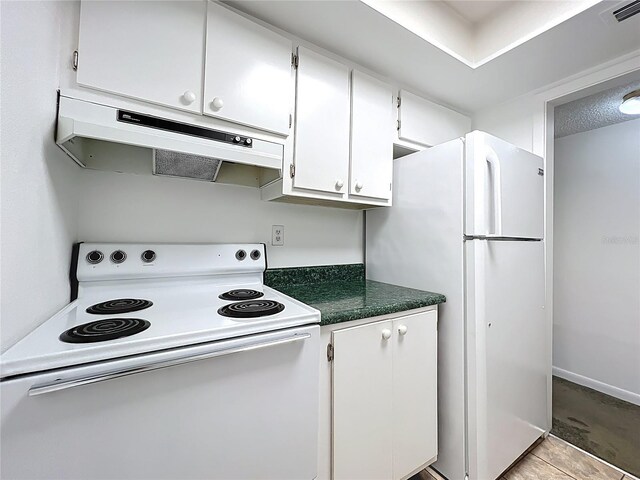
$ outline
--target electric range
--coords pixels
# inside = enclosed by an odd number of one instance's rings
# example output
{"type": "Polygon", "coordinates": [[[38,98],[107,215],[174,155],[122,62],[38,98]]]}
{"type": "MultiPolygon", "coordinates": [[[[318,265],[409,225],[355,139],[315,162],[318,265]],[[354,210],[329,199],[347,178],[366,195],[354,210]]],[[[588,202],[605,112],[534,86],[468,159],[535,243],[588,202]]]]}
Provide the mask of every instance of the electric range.
{"type": "Polygon", "coordinates": [[[0,469],[12,478],[220,478],[311,479],[316,477],[320,312],[263,284],[263,274],[266,268],[265,247],[261,244],[214,245],[82,243],[76,247],[71,270],[73,301],[0,356],[2,428],[0,442],[0,469]]]}

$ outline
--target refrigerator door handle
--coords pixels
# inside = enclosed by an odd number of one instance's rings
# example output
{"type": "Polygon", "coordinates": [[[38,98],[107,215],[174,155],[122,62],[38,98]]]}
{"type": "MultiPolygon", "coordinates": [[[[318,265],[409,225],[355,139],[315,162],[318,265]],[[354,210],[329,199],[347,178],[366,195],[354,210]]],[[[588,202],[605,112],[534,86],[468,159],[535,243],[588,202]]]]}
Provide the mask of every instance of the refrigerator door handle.
{"type": "Polygon", "coordinates": [[[500,161],[495,151],[490,147],[486,145],[485,158],[492,176],[493,204],[494,221],[493,226],[493,235],[498,236],[502,236],[502,191],[501,176],[500,161]]]}
{"type": "Polygon", "coordinates": [[[503,236],[488,234],[490,235],[464,235],[462,239],[466,241],[475,240],[498,241],[542,241],[542,238],[530,237],[507,236],[503,236]]]}

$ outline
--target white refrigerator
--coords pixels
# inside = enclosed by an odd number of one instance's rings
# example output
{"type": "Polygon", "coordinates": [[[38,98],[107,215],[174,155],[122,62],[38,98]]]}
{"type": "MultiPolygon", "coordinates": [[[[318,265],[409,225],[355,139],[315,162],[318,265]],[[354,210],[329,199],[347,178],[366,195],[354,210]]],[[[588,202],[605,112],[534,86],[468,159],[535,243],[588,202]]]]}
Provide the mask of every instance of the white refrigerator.
{"type": "Polygon", "coordinates": [[[395,160],[393,206],[387,209],[371,210],[366,213],[366,272],[369,279],[446,294],[446,302],[439,307],[438,336],[438,459],[433,467],[450,480],[494,480],[549,428],[547,413],[550,348],[544,310],[544,176],[543,159],[479,130],[460,138],[395,160]]]}

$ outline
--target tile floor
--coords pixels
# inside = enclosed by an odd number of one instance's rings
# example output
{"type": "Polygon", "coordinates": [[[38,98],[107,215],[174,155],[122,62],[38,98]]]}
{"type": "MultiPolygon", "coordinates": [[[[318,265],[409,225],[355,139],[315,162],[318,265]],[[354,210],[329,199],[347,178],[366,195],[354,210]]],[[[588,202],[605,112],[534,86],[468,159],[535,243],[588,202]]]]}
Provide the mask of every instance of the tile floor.
{"type": "MultiPolygon", "coordinates": [[[[553,436],[549,437],[535,446],[502,476],[500,480],[639,480],[634,477],[610,466],[598,460],[564,441],[553,436]]],[[[444,480],[441,476],[431,469],[426,469],[414,476],[409,480],[444,480]]]]}

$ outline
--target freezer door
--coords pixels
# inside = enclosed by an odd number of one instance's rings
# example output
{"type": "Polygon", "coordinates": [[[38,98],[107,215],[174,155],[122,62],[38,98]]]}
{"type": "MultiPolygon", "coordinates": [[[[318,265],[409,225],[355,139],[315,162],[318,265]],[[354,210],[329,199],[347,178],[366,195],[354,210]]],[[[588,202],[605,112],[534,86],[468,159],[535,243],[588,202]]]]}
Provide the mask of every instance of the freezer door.
{"type": "Polygon", "coordinates": [[[502,241],[473,240],[465,242],[467,298],[467,342],[469,480],[494,480],[547,430],[547,370],[550,348],[547,344],[544,308],[544,272],[543,245],[542,241],[502,241]]]}
{"type": "Polygon", "coordinates": [[[465,169],[465,236],[484,236],[491,235],[500,237],[543,238],[544,181],[543,162],[542,158],[481,131],[474,131],[466,136],[465,169]]]}

